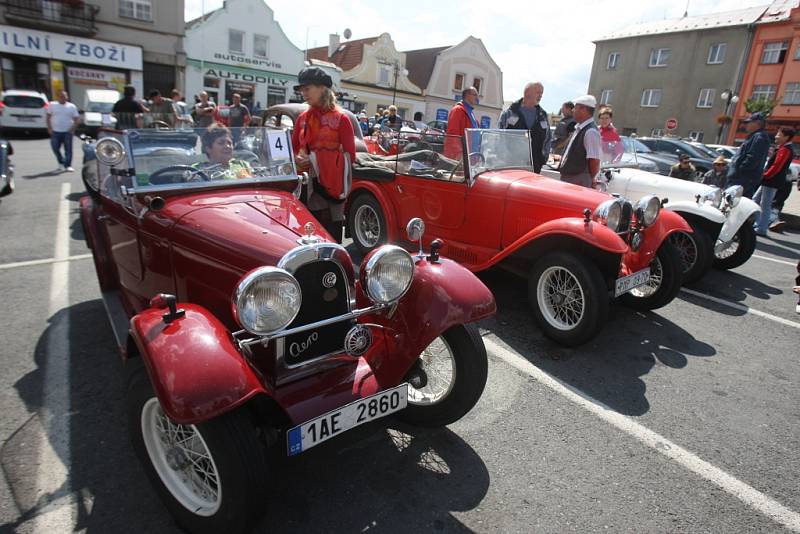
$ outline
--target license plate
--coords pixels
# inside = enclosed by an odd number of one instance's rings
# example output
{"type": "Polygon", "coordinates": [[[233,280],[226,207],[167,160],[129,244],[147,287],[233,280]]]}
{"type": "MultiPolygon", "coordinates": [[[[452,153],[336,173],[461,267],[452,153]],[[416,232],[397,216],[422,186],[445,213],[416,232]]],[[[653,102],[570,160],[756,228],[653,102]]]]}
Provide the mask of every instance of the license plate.
{"type": "Polygon", "coordinates": [[[356,401],[292,428],[287,434],[287,447],[289,456],[298,454],[343,433],[348,430],[406,408],[408,401],[408,385],[404,383],[396,387],[356,401]]]}
{"type": "Polygon", "coordinates": [[[17,116],[18,120],[22,122],[33,122],[38,118],[35,116],[17,116]]]}
{"type": "Polygon", "coordinates": [[[617,279],[615,286],[615,297],[619,297],[619,296],[648,283],[650,279],[650,267],[627,276],[617,279]]]}

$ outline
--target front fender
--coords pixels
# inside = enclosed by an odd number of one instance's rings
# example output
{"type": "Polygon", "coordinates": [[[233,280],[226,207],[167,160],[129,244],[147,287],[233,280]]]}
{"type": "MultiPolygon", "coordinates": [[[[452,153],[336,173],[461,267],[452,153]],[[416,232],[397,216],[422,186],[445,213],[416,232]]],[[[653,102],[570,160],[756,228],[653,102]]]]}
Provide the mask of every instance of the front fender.
{"type": "Polygon", "coordinates": [[[164,309],[148,308],[131,319],[131,332],[162,408],[169,418],[180,424],[193,424],[216,417],[239,406],[257,394],[267,392],[236,347],[227,328],[207,310],[200,306],[182,303],[179,307],[185,309],[185,317],[177,319],[169,325],[163,322],[164,309]]]}
{"type": "Polygon", "coordinates": [[[623,254],[628,251],[628,246],[617,234],[604,225],[593,221],[587,222],[581,218],[566,217],[548,221],[529,231],[504,248],[500,253],[472,270],[476,272],[486,269],[508,257],[534,241],[546,236],[564,235],[575,238],[601,250],[615,254],[623,254]]]}
{"type": "Polygon", "coordinates": [[[719,236],[718,240],[724,243],[731,241],[741,226],[747,222],[754,214],[761,212],[760,206],[749,198],[742,197],[737,205],[728,212],[726,219],[719,236]]]}
{"type": "Polygon", "coordinates": [[[680,215],[668,210],[662,210],[653,226],[644,229],[644,238],[640,247],[637,251],[630,250],[623,258],[622,275],[632,274],[649,266],[663,242],[670,234],[681,231],[692,234],[692,228],[680,215]]]}
{"type": "Polygon", "coordinates": [[[668,202],[664,207],[665,209],[673,212],[690,214],[698,216],[717,224],[723,224],[725,220],[725,215],[718,209],[706,203],[698,203],[694,201],[677,201],[675,202],[668,202]]]}
{"type": "Polygon", "coordinates": [[[425,348],[442,333],[455,325],[471,323],[494,314],[496,310],[496,304],[492,293],[473,273],[452,260],[441,258],[435,264],[425,259],[417,260],[413,282],[409,290],[399,302],[394,314],[370,316],[369,321],[384,326],[390,334],[390,357],[385,358],[377,365],[373,365],[378,381],[386,387],[394,386],[403,378],[425,348]]]}

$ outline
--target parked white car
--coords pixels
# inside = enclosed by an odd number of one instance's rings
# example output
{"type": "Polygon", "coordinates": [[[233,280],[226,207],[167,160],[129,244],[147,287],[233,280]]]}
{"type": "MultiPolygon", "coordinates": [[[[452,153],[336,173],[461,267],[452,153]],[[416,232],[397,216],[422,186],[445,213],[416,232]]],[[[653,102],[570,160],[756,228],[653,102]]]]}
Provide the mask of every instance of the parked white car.
{"type": "MultiPolygon", "coordinates": [[[[745,263],[755,251],[756,239],[753,223],[760,209],[756,203],[742,196],[742,186],[732,186],[725,189],[691,181],[682,180],[644,171],[638,168],[635,153],[625,152],[609,158],[600,166],[607,181],[607,192],[622,196],[634,203],[644,196],[655,195],[662,200],[662,207],[680,214],[693,229],[693,233],[678,232],[669,237],[680,253],[684,269],[684,283],[699,280],[712,266],[721,269],[732,269],[745,263]]],[[[558,178],[558,172],[545,170],[542,174],[558,178]]]]}
{"type": "Polygon", "coordinates": [[[42,93],[34,91],[12,89],[0,93],[0,131],[21,131],[30,132],[47,130],[46,114],[49,103],[47,97],[42,93]]]}

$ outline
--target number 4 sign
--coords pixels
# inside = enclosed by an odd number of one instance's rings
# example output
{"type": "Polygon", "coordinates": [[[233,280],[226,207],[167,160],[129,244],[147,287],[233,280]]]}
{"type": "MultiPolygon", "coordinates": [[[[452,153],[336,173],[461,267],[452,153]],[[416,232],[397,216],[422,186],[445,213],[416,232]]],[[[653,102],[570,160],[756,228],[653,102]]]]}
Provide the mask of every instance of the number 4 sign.
{"type": "Polygon", "coordinates": [[[268,141],[270,148],[270,155],[272,160],[285,159],[290,159],[289,149],[289,145],[285,131],[270,131],[268,134],[268,141]]]}

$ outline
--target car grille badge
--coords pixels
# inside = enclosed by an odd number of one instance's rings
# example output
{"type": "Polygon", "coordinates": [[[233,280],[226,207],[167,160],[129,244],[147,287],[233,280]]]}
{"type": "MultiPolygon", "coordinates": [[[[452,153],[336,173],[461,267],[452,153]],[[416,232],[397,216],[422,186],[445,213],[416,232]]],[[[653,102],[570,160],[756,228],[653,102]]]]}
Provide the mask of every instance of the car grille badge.
{"type": "Polygon", "coordinates": [[[359,356],[365,353],[372,344],[372,333],[368,326],[360,325],[354,325],[348,332],[345,337],[344,347],[347,354],[351,356],[359,356]]]}

